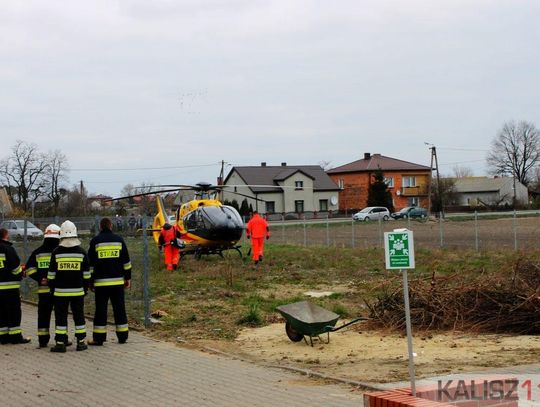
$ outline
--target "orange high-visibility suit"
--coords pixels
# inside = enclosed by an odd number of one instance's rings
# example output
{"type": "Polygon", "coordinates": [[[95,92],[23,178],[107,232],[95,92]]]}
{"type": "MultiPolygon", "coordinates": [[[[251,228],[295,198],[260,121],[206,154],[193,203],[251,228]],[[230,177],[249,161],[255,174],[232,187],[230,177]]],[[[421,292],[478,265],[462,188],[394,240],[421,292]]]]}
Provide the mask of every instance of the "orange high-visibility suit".
{"type": "Polygon", "coordinates": [[[251,237],[252,245],[252,258],[256,264],[257,263],[262,260],[264,244],[264,240],[269,238],[270,234],[267,221],[255,212],[252,218],[247,225],[247,238],[250,239],[251,237]]]}
{"type": "Polygon", "coordinates": [[[159,240],[159,248],[164,247],[164,251],[165,263],[167,270],[172,271],[177,269],[180,258],[180,250],[175,243],[177,238],[181,238],[181,235],[177,228],[168,224],[165,224],[160,233],[159,240]]]}

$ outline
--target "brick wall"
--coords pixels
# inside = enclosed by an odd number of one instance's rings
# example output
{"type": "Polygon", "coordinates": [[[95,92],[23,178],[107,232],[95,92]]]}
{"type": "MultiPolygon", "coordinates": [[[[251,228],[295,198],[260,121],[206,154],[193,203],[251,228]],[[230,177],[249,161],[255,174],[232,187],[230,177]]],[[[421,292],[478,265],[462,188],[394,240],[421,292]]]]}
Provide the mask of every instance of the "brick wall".
{"type": "Polygon", "coordinates": [[[443,381],[437,384],[417,387],[416,397],[413,397],[409,388],[394,389],[388,391],[365,393],[364,398],[364,406],[369,407],[448,407],[452,406],[463,407],[518,407],[519,402],[518,393],[518,379],[499,376],[491,376],[489,377],[477,378],[462,380],[443,381]]]}

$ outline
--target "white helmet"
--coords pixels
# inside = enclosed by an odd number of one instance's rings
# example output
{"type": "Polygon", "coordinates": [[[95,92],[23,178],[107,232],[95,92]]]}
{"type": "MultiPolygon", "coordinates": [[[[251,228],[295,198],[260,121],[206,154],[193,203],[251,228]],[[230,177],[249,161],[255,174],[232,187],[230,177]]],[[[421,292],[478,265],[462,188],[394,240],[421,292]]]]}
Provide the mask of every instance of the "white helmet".
{"type": "Polygon", "coordinates": [[[52,238],[59,239],[60,237],[60,230],[61,230],[59,226],[55,224],[51,224],[45,229],[44,236],[46,238],[52,238]]]}
{"type": "Polygon", "coordinates": [[[59,237],[62,239],[67,238],[77,237],[77,229],[74,223],[68,220],[67,220],[62,223],[62,224],[60,228],[60,233],[59,237]]]}

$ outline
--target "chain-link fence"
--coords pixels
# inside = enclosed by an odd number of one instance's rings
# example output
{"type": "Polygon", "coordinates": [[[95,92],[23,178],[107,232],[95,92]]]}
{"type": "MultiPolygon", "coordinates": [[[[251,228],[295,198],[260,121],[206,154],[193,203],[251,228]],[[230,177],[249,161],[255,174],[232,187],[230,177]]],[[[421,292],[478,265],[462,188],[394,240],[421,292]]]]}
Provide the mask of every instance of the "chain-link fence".
{"type": "Polygon", "coordinates": [[[535,215],[525,216],[513,212],[504,216],[498,215],[494,217],[472,214],[465,216],[448,218],[412,219],[360,222],[347,219],[325,218],[292,220],[270,221],[272,242],[308,246],[361,247],[366,248],[383,247],[383,237],[385,232],[398,228],[407,228],[414,232],[415,244],[416,248],[435,248],[485,250],[506,248],[515,249],[535,249],[540,247],[540,217],[535,215]]]}
{"type": "MultiPolygon", "coordinates": [[[[131,324],[148,326],[149,320],[150,288],[149,284],[150,262],[150,237],[140,231],[145,229],[150,220],[145,218],[139,218],[136,223],[130,225],[127,221],[122,225],[114,225],[114,232],[123,237],[129,250],[132,266],[132,274],[131,287],[125,291],[126,310],[131,324]]],[[[49,224],[54,223],[60,225],[65,219],[57,217],[55,218],[37,218],[32,221],[28,219],[4,219],[0,227],[8,229],[12,241],[22,263],[26,262],[31,253],[43,243],[43,231],[49,224]]],[[[82,243],[82,247],[87,250],[92,237],[99,233],[99,222],[100,218],[96,217],[69,218],[77,227],[79,237],[82,243]]],[[[37,283],[29,278],[24,278],[21,288],[22,298],[29,301],[37,301],[37,283]]],[[[85,314],[93,315],[95,306],[93,293],[89,292],[85,300],[85,314]]],[[[108,320],[112,321],[112,310],[108,320]]]]}

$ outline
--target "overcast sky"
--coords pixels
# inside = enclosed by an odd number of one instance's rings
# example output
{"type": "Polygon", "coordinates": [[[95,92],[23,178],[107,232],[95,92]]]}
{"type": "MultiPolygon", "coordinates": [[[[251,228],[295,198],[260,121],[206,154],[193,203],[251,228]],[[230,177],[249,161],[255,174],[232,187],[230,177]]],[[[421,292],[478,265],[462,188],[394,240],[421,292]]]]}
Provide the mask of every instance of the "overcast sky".
{"type": "Polygon", "coordinates": [[[233,165],[278,164],[314,164],[329,160],[334,167],[361,158],[364,152],[377,153],[429,166],[430,152],[424,142],[436,144],[443,173],[450,174],[455,163],[472,168],[477,176],[486,173],[485,157],[491,141],[504,121],[526,119],[539,125],[540,9],[539,1],[453,0],[393,0],[310,1],[210,0],[55,1],[5,0],[0,3],[0,129],[3,157],[17,139],[38,143],[42,150],[60,149],[70,158],[70,184],[83,179],[91,192],[117,194],[125,183],[160,182],[189,183],[205,180],[215,182],[221,159],[233,165]],[[117,168],[184,167],[178,169],[126,171],[117,168]]]}

